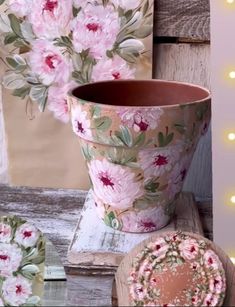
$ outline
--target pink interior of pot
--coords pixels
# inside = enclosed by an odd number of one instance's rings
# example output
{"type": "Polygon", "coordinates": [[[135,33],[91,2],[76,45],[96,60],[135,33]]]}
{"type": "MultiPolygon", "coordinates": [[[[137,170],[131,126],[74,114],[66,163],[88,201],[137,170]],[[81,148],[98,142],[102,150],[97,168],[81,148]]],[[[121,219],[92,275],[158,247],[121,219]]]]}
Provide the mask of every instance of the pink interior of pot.
{"type": "Polygon", "coordinates": [[[156,80],[120,80],[118,81],[107,81],[88,84],[80,86],[72,91],[72,95],[83,100],[97,103],[118,106],[165,106],[189,103],[208,99],[210,95],[209,91],[201,87],[185,83],[156,80]]]}

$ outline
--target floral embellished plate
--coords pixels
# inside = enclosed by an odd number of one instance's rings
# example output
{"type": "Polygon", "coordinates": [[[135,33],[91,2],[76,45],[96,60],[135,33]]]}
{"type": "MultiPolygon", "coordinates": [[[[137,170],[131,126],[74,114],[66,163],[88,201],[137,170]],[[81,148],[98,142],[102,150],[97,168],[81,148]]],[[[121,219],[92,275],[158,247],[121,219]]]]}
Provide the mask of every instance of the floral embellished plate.
{"type": "Polygon", "coordinates": [[[0,220],[0,306],[37,306],[41,305],[41,298],[43,295],[43,280],[45,256],[45,240],[42,234],[35,226],[17,217],[1,217],[0,220]]]}
{"type": "Polygon", "coordinates": [[[228,306],[233,306],[233,296],[234,286],[232,281],[235,275],[234,271],[234,266],[225,253],[212,242],[197,234],[178,232],[168,232],[160,236],[156,235],[151,238],[144,241],[125,257],[118,270],[116,276],[116,281],[119,306],[125,305],[144,306],[222,306],[224,302],[228,306]]]}

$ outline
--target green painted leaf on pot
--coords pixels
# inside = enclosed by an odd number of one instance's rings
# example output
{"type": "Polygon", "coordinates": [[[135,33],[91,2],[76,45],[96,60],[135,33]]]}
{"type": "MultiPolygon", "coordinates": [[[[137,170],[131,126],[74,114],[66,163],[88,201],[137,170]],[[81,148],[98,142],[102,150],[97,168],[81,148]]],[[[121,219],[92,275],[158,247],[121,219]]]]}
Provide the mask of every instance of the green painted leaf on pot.
{"type": "Polygon", "coordinates": [[[25,60],[19,55],[16,54],[12,57],[6,57],[6,60],[9,65],[16,70],[20,72],[24,71],[26,69],[27,65],[25,60]]]}
{"type": "Polygon", "coordinates": [[[25,53],[29,51],[30,51],[29,47],[25,40],[20,38],[19,38],[14,42],[14,46],[18,48],[21,48],[21,50],[25,50],[21,53],[25,53]]]}
{"type": "Polygon", "coordinates": [[[8,14],[8,15],[10,22],[11,27],[13,31],[18,37],[22,37],[22,34],[20,24],[20,20],[13,14],[8,14]]]}
{"type": "Polygon", "coordinates": [[[164,147],[165,146],[164,143],[164,136],[162,132],[159,132],[158,137],[158,141],[159,147],[164,147]]]}
{"type": "Polygon", "coordinates": [[[29,265],[25,265],[22,269],[21,267],[21,272],[27,272],[33,275],[34,275],[40,272],[39,267],[34,264],[27,264],[29,265]]]}
{"type": "Polygon", "coordinates": [[[165,146],[166,146],[171,143],[174,137],[174,133],[170,133],[170,134],[166,136],[165,141],[165,146]]]}
{"type": "Polygon", "coordinates": [[[10,72],[3,76],[3,84],[5,88],[10,89],[17,89],[21,88],[26,85],[26,82],[24,78],[21,74],[17,74],[13,72],[10,72]]]}
{"type": "Polygon", "coordinates": [[[40,255],[36,257],[31,260],[32,263],[35,264],[40,264],[44,262],[45,260],[45,256],[41,255],[40,257],[40,255]]]}
{"type": "Polygon", "coordinates": [[[7,45],[13,43],[18,37],[15,33],[11,32],[10,32],[8,33],[7,33],[4,39],[4,44],[7,45]]]}
{"type": "Polygon", "coordinates": [[[157,182],[153,180],[155,179],[151,179],[146,185],[145,183],[145,189],[150,192],[155,193],[158,189],[160,184],[157,182]]]}
{"type": "Polygon", "coordinates": [[[27,279],[32,280],[34,279],[34,275],[29,272],[25,271],[21,271],[21,275],[27,279]]]}
{"type": "Polygon", "coordinates": [[[144,145],[145,141],[145,133],[141,132],[143,133],[141,133],[135,138],[133,146],[136,147],[140,147],[144,145]]]}
{"type": "Polygon", "coordinates": [[[127,127],[123,126],[120,127],[121,131],[122,137],[125,143],[128,147],[131,147],[133,143],[132,136],[129,129],[127,127]]]}
{"type": "Polygon", "coordinates": [[[91,107],[90,111],[92,119],[93,117],[96,118],[100,117],[101,111],[101,110],[100,106],[96,105],[92,106],[91,107]]]}
{"type": "Polygon", "coordinates": [[[16,89],[12,92],[13,96],[15,96],[19,97],[23,99],[28,95],[29,95],[30,89],[31,88],[27,86],[23,86],[25,87],[22,87],[18,89],[16,89]]]}
{"type": "Polygon", "coordinates": [[[87,144],[88,145],[82,146],[81,147],[81,148],[84,158],[88,161],[92,160],[94,157],[94,153],[91,147],[87,144]]]}
{"type": "Polygon", "coordinates": [[[109,213],[105,215],[104,220],[104,221],[108,226],[112,227],[112,223],[113,219],[116,219],[115,214],[113,212],[109,212],[109,213]]]}
{"type": "Polygon", "coordinates": [[[126,146],[131,147],[133,145],[133,141],[132,136],[128,128],[123,126],[120,126],[120,130],[122,131],[115,131],[115,136],[126,146]]]}
{"type": "Polygon", "coordinates": [[[161,132],[159,132],[158,137],[158,143],[159,147],[164,147],[170,144],[172,141],[174,137],[174,133],[173,132],[169,134],[168,135],[168,131],[164,137],[164,134],[161,132]]]}
{"type": "Polygon", "coordinates": [[[94,120],[95,126],[96,130],[107,131],[111,125],[112,122],[110,118],[106,116],[101,117],[97,118],[94,120]]]}
{"type": "Polygon", "coordinates": [[[39,105],[39,109],[41,112],[44,111],[46,104],[47,100],[48,88],[42,85],[38,85],[36,86],[32,86],[30,90],[30,95],[29,93],[30,98],[34,101],[39,105]]]}

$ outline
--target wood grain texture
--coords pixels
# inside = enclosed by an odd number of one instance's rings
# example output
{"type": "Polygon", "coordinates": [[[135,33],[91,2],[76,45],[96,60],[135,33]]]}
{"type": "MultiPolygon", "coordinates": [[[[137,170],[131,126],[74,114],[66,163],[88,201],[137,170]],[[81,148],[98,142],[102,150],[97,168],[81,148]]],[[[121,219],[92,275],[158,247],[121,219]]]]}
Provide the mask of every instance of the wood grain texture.
{"type": "MultiPolygon", "coordinates": [[[[155,78],[170,80],[175,80],[197,84],[206,87],[210,89],[210,45],[178,44],[161,44],[155,46],[155,63],[154,68],[155,74],[155,78]]],[[[184,191],[189,191],[193,192],[196,198],[204,201],[212,198],[212,165],[211,142],[211,130],[209,129],[206,135],[201,138],[196,151],[187,177],[184,186],[184,191]]]]}
{"type": "MultiPolygon", "coordinates": [[[[105,269],[118,266],[125,255],[136,245],[154,233],[144,233],[139,234],[116,231],[110,227],[106,226],[102,220],[97,216],[94,201],[90,192],[88,195],[75,231],[71,245],[68,252],[68,260],[73,264],[82,264],[90,268],[94,266],[99,266],[105,269]]],[[[197,207],[192,194],[190,193],[181,193],[176,202],[176,210],[174,219],[172,220],[170,224],[155,233],[159,233],[172,230],[180,230],[196,232],[203,235],[203,231],[197,207]]]]}
{"type": "Polygon", "coordinates": [[[55,248],[51,242],[48,239],[46,242],[46,253],[44,279],[44,291],[42,301],[42,306],[66,306],[67,300],[67,288],[66,277],[63,265],[57,252],[55,248]]]}
{"type": "Polygon", "coordinates": [[[72,238],[72,232],[76,225],[78,219],[86,196],[86,192],[82,192],[70,190],[35,189],[31,188],[10,188],[6,186],[0,186],[0,215],[16,215],[26,219],[36,225],[47,237],[55,245],[63,263],[66,267],[67,263],[67,250],[69,243],[72,238]]]}
{"type": "MultiPolygon", "coordinates": [[[[119,267],[115,276],[116,289],[117,293],[118,306],[131,306],[130,301],[127,280],[129,275],[130,270],[131,272],[133,259],[148,243],[157,239],[158,235],[155,234],[142,242],[137,246],[124,258],[119,267]]],[[[227,287],[226,296],[223,306],[235,306],[235,267],[227,255],[217,246],[212,242],[205,239],[208,244],[209,248],[213,249],[219,257],[223,264],[225,270],[226,276],[227,287]]],[[[201,239],[201,236],[195,233],[196,234],[189,234],[196,239],[201,239]]]]}
{"type": "Polygon", "coordinates": [[[210,0],[176,0],[155,0],[155,25],[154,36],[176,37],[196,39],[205,40],[210,40],[210,0]]]}

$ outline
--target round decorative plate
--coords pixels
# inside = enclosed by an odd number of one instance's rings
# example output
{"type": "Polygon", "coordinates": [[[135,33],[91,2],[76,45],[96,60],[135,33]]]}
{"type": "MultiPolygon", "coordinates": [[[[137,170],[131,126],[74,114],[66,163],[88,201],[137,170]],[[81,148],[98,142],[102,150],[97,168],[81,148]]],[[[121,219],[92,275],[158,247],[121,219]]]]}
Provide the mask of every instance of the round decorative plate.
{"type": "MultiPolygon", "coordinates": [[[[116,282],[119,305],[150,306],[222,306],[225,298],[228,303],[229,299],[226,295],[226,274],[224,268],[229,266],[234,275],[234,267],[228,257],[217,247],[210,241],[199,235],[189,233],[177,232],[169,232],[158,236],[156,235],[149,239],[143,242],[126,256],[120,266],[116,275],[116,282]],[[125,270],[125,276],[121,276],[125,270]],[[125,286],[126,290],[122,291],[125,286]]],[[[233,306],[229,304],[225,306],[233,306]]]]}

